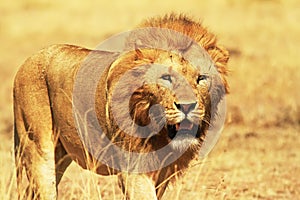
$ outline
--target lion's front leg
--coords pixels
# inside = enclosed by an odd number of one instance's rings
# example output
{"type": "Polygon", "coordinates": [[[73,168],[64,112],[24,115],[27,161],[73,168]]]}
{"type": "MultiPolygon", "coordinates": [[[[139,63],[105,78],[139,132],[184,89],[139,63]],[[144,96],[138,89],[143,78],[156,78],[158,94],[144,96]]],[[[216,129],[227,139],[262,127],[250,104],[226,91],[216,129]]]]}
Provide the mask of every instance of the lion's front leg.
{"type": "Polygon", "coordinates": [[[144,174],[142,174],[122,173],[118,175],[119,181],[119,185],[121,188],[125,197],[124,199],[129,200],[134,200],[132,199],[141,200],[157,200],[156,192],[154,184],[155,184],[153,180],[148,176],[144,174]]]}

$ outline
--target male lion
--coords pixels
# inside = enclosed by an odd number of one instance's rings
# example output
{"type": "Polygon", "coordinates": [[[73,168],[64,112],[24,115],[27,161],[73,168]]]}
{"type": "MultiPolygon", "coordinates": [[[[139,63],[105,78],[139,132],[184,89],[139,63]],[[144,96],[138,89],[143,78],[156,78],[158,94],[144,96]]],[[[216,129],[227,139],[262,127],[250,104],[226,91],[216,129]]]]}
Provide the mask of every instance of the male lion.
{"type": "Polygon", "coordinates": [[[218,106],[228,89],[228,85],[226,81],[228,53],[225,49],[217,44],[215,36],[198,23],[182,15],[171,14],[164,17],[153,18],[145,22],[135,32],[131,32],[126,39],[123,52],[112,52],[100,50],[92,50],[70,45],[55,45],[42,50],[25,61],[17,73],[14,84],[14,138],[19,198],[40,199],[57,199],[57,187],[66,169],[73,160],[83,168],[91,170],[101,175],[117,174],[125,199],[160,199],[170,181],[188,167],[190,162],[197,157],[210,128],[218,114],[218,106]],[[21,190],[22,170],[24,166],[29,183],[25,192],[21,190]]]}

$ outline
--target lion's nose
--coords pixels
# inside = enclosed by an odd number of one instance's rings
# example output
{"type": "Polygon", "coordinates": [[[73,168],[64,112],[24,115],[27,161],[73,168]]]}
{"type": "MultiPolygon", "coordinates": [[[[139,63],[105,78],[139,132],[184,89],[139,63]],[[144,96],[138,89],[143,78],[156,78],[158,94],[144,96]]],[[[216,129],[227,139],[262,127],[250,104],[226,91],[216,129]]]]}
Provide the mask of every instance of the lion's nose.
{"type": "Polygon", "coordinates": [[[177,109],[181,110],[184,114],[187,114],[191,111],[195,109],[197,102],[186,104],[182,104],[174,102],[175,105],[177,109]]]}

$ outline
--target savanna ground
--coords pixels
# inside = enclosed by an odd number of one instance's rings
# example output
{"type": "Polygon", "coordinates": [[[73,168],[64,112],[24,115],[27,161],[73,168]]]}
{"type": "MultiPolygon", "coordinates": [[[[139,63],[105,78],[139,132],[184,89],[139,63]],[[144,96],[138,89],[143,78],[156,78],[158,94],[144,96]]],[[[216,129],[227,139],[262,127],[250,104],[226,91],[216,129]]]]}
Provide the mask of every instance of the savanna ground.
{"type": "MultiPolygon", "coordinates": [[[[29,56],[40,49],[54,43],[69,43],[92,48],[96,46],[104,39],[116,33],[129,30],[138,24],[144,18],[173,11],[187,13],[196,18],[201,18],[204,24],[217,34],[221,43],[225,45],[231,52],[229,84],[231,84],[231,94],[227,97],[228,111],[226,126],[216,147],[202,163],[191,168],[179,182],[168,190],[164,199],[293,199],[300,199],[300,97],[299,86],[300,74],[299,70],[300,62],[300,4],[298,0],[214,0],[202,2],[197,0],[147,1],[132,0],[124,1],[111,0],[106,3],[99,1],[48,1],[42,0],[6,1],[2,0],[0,4],[0,81],[0,142],[0,199],[16,199],[16,189],[12,148],[12,82],[19,65],[29,56]]],[[[72,164],[62,180],[59,189],[59,199],[120,199],[121,195],[115,177],[98,177],[72,164]]]]}

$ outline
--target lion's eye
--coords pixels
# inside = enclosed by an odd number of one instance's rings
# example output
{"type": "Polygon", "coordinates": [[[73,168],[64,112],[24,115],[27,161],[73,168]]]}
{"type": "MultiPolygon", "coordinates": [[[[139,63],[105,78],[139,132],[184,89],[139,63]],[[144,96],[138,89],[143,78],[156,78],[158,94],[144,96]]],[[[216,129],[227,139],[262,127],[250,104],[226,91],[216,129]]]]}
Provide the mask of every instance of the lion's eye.
{"type": "Polygon", "coordinates": [[[201,83],[200,82],[208,79],[208,76],[206,75],[199,75],[197,79],[197,84],[201,83]]]}
{"type": "Polygon", "coordinates": [[[172,81],[171,76],[167,74],[168,75],[164,75],[160,77],[164,80],[170,81],[168,82],[172,83],[172,81]]]}

